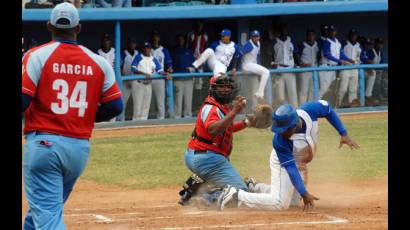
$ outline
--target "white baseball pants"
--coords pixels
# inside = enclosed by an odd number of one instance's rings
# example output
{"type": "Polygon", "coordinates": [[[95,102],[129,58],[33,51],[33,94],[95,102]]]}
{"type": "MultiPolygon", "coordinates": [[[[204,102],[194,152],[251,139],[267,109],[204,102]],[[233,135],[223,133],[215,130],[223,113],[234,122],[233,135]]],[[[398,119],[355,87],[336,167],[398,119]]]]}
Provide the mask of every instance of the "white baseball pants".
{"type": "Polygon", "coordinates": [[[247,91],[245,95],[248,95],[245,97],[249,97],[250,102],[249,105],[247,103],[247,109],[246,113],[252,113],[252,109],[258,104],[258,100],[254,93],[258,90],[259,82],[259,76],[255,75],[251,75],[244,78],[242,78],[242,84],[246,85],[245,90],[247,91]]]}
{"type": "Polygon", "coordinates": [[[322,99],[323,95],[327,92],[329,88],[332,83],[336,78],[336,72],[334,71],[320,71],[319,74],[319,81],[320,85],[319,94],[319,99],[322,99]]]}
{"type": "Polygon", "coordinates": [[[301,105],[306,102],[308,101],[312,101],[313,99],[313,73],[311,72],[304,72],[299,74],[300,81],[299,79],[300,84],[299,99],[299,105],[301,105]]]}
{"type": "Polygon", "coordinates": [[[207,62],[208,66],[212,71],[213,69],[213,74],[215,75],[220,72],[225,73],[227,72],[227,66],[226,66],[216,58],[214,51],[210,48],[208,48],[204,50],[204,51],[197,60],[194,61],[192,65],[196,68],[198,68],[206,62],[207,62]]]}
{"type": "Polygon", "coordinates": [[[371,97],[373,95],[373,91],[374,85],[376,78],[376,72],[375,70],[365,71],[366,81],[366,89],[365,96],[367,97],[371,97]]]}
{"type": "Polygon", "coordinates": [[[348,103],[350,103],[355,99],[357,98],[358,82],[358,70],[344,70],[340,72],[340,82],[338,92],[338,104],[341,105],[343,98],[346,93],[347,89],[348,91],[348,103]]]}
{"type": "Polygon", "coordinates": [[[163,79],[160,79],[156,80],[152,80],[152,90],[154,95],[155,103],[156,101],[157,115],[157,119],[164,119],[165,117],[165,80],[163,79]]]}
{"type": "Polygon", "coordinates": [[[238,195],[239,204],[252,208],[271,210],[283,210],[288,209],[294,192],[298,192],[294,188],[289,176],[285,168],[281,167],[279,160],[276,153],[275,149],[272,149],[270,158],[271,180],[271,184],[269,185],[261,183],[256,183],[254,191],[250,192],[246,192],[242,190],[239,190],[238,195]]]}
{"type": "Polygon", "coordinates": [[[269,77],[265,88],[264,94],[265,96],[264,95],[265,101],[266,103],[272,105],[273,103],[273,82],[272,84],[273,78],[271,77],[269,77]]]}
{"type": "Polygon", "coordinates": [[[175,88],[175,104],[174,106],[175,118],[181,118],[182,113],[182,109],[184,111],[183,115],[185,116],[183,117],[192,117],[192,104],[193,90],[193,86],[194,80],[192,79],[176,79],[173,81],[175,88]]]}
{"type": "Polygon", "coordinates": [[[132,81],[133,97],[133,113],[132,120],[147,120],[148,118],[151,101],[152,89],[152,83],[148,84],[139,83],[138,81],[132,81]]]}
{"type": "Polygon", "coordinates": [[[256,91],[252,91],[256,97],[264,97],[264,91],[268,80],[270,76],[270,74],[269,70],[262,66],[258,64],[249,62],[250,63],[246,63],[242,64],[242,70],[259,75],[260,76],[260,80],[259,85],[256,91]]]}
{"type": "Polygon", "coordinates": [[[285,101],[285,86],[288,98],[287,102],[291,104],[295,107],[298,107],[298,102],[296,84],[296,77],[294,73],[280,73],[277,78],[275,84],[276,82],[277,97],[279,102],[285,101]]]}
{"type": "MultiPolygon", "coordinates": [[[[136,96],[138,88],[138,86],[133,82],[135,82],[139,83],[135,80],[131,80],[133,81],[123,81],[123,88],[122,92],[124,107],[124,112],[126,109],[126,105],[131,95],[133,99],[133,111],[132,116],[134,120],[136,113],[137,115],[137,102],[138,98],[136,96]]],[[[125,120],[125,115],[121,118],[124,120],[125,120]]]]}

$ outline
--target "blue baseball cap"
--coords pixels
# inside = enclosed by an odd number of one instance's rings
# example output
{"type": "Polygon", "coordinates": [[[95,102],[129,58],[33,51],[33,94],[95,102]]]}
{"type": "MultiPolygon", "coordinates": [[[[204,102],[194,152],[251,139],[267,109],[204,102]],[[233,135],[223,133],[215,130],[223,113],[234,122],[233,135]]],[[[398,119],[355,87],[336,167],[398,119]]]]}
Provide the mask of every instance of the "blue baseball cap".
{"type": "Polygon", "coordinates": [[[273,114],[272,112],[272,124],[271,131],[275,133],[280,134],[293,127],[298,124],[299,118],[296,111],[296,110],[292,105],[288,104],[284,104],[279,107],[273,114]]]}
{"type": "Polygon", "coordinates": [[[229,29],[226,29],[222,30],[223,31],[219,34],[222,36],[231,36],[231,31],[229,29]]]}
{"type": "Polygon", "coordinates": [[[141,47],[146,48],[151,48],[151,44],[148,42],[144,42],[143,46],[141,47]]]}
{"type": "Polygon", "coordinates": [[[329,33],[331,31],[337,31],[336,27],[333,25],[329,25],[328,28],[329,33]]]}
{"type": "Polygon", "coordinates": [[[252,37],[260,37],[260,35],[259,31],[255,30],[253,30],[250,35],[252,37]]]}

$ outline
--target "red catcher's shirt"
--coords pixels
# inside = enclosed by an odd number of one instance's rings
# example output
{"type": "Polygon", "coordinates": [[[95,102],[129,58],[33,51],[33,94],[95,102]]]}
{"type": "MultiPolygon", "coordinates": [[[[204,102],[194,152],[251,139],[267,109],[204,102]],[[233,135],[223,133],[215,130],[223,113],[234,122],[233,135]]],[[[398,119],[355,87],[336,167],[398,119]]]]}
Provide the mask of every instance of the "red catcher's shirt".
{"type": "Polygon", "coordinates": [[[222,119],[231,111],[228,105],[220,105],[212,96],[208,96],[205,101],[198,113],[195,129],[197,135],[203,138],[213,142],[215,144],[208,144],[200,141],[196,138],[191,138],[188,144],[188,148],[195,150],[210,150],[221,154],[227,157],[229,156],[231,151],[232,145],[233,132],[239,131],[245,128],[245,125],[243,121],[237,121],[232,123],[224,132],[213,137],[207,131],[210,126],[216,122],[222,119]]]}
{"type": "Polygon", "coordinates": [[[25,124],[24,133],[35,131],[40,131],[52,133],[70,137],[81,138],[90,138],[94,124],[96,113],[99,103],[105,103],[121,97],[121,93],[115,79],[115,75],[113,70],[109,63],[104,59],[83,46],[66,42],[52,41],[41,46],[33,48],[27,52],[23,58],[22,69],[22,92],[33,97],[32,102],[25,112],[25,124]]]}

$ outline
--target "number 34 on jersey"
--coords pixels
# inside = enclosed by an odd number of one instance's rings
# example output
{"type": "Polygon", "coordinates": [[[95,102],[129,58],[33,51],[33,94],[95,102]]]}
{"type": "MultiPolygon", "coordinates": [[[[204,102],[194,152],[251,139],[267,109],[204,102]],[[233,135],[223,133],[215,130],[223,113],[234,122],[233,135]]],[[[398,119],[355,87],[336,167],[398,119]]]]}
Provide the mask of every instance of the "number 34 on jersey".
{"type": "Polygon", "coordinates": [[[55,79],[52,84],[52,89],[57,91],[57,101],[51,103],[51,110],[56,114],[66,114],[70,108],[78,108],[78,117],[84,117],[85,111],[88,106],[88,102],[86,101],[87,91],[87,81],[77,81],[72,91],[71,95],[69,95],[70,90],[68,84],[65,80],[61,79],[55,79]]]}

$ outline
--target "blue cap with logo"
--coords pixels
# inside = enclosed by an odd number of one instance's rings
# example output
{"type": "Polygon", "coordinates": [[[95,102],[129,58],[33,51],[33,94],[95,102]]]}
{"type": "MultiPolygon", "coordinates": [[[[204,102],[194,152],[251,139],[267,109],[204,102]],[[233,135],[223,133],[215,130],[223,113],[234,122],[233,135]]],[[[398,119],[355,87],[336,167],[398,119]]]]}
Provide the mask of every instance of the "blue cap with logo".
{"type": "Polygon", "coordinates": [[[151,44],[148,42],[144,42],[143,46],[141,47],[146,48],[151,48],[151,44]]]}
{"type": "Polygon", "coordinates": [[[333,25],[329,25],[328,27],[328,31],[336,31],[336,27],[333,25]]]}
{"type": "Polygon", "coordinates": [[[288,104],[284,104],[279,107],[273,114],[272,112],[272,126],[271,128],[272,132],[280,134],[293,127],[297,124],[299,119],[296,110],[292,105],[288,104]]]}
{"type": "Polygon", "coordinates": [[[255,30],[253,30],[250,35],[252,36],[250,37],[260,37],[260,35],[259,31],[255,30]]]}
{"type": "Polygon", "coordinates": [[[219,34],[222,36],[231,36],[231,31],[229,29],[226,29],[222,30],[223,31],[219,34]]]}

